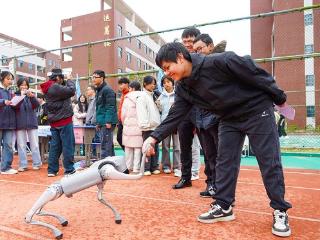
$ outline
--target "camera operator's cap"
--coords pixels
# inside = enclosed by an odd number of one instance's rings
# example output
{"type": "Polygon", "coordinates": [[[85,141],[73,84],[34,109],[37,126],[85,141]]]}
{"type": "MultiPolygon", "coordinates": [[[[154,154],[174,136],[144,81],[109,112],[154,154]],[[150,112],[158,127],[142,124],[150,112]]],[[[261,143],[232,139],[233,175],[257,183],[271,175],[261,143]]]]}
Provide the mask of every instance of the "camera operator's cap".
{"type": "Polygon", "coordinates": [[[63,74],[62,70],[58,68],[55,68],[51,70],[50,79],[52,79],[56,77],[57,76],[63,76],[63,74]]]}

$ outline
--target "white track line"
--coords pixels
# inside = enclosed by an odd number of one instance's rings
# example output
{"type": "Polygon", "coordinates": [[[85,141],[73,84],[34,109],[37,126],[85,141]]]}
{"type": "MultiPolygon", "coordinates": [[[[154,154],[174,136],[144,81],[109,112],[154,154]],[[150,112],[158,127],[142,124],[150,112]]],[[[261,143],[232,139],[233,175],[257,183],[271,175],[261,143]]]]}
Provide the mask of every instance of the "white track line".
{"type": "MultiPolygon", "coordinates": [[[[163,202],[168,202],[180,205],[188,205],[200,207],[204,207],[203,206],[202,204],[196,204],[191,202],[179,201],[165,199],[149,197],[138,196],[130,194],[126,194],[112,193],[109,192],[108,194],[116,195],[121,196],[129,197],[134,198],[144,199],[149,200],[163,202]]],[[[259,211],[255,211],[241,208],[235,207],[235,211],[237,211],[249,213],[254,214],[267,215],[272,216],[272,214],[270,213],[259,211]]],[[[289,215],[290,220],[291,219],[294,219],[306,221],[319,222],[320,224],[320,219],[314,218],[308,218],[300,217],[289,215]]],[[[86,191],[94,193],[96,193],[96,191],[90,190],[86,190],[86,191]]]]}
{"type": "MultiPolygon", "coordinates": [[[[284,168],[284,173],[287,174],[293,174],[308,175],[320,175],[320,172],[319,173],[313,172],[305,172],[301,171],[303,172],[295,171],[289,171],[285,169],[284,168]]],[[[241,170],[246,171],[252,171],[259,172],[261,171],[257,169],[245,168],[240,168],[240,172],[241,170]]],[[[313,170],[315,171],[319,171],[320,170],[313,170]]]]}
{"type": "MultiPolygon", "coordinates": [[[[129,194],[123,194],[111,192],[108,192],[108,194],[112,195],[128,197],[155,201],[162,202],[167,202],[180,205],[184,205],[184,204],[193,206],[202,207],[203,207],[203,205],[197,204],[190,202],[181,201],[164,199],[151,197],[140,196],[129,194]]],[[[271,215],[270,213],[258,211],[249,210],[236,207],[235,209],[238,211],[255,214],[266,215],[271,215]]],[[[308,218],[293,216],[290,215],[290,218],[300,220],[306,221],[319,222],[320,224],[320,219],[314,218],[308,218]]],[[[11,181],[0,180],[0,182],[6,182],[20,184],[24,184],[40,186],[47,186],[49,185],[41,184],[27,183],[23,182],[11,181]]],[[[96,195],[96,191],[92,190],[83,190],[86,192],[95,193],[96,195]]]]}
{"type": "Polygon", "coordinates": [[[5,232],[11,233],[13,234],[22,236],[30,239],[41,240],[47,240],[51,238],[44,237],[37,234],[37,235],[26,232],[18,229],[9,227],[2,225],[0,225],[0,231],[5,232]]]}
{"type": "MultiPolygon", "coordinates": [[[[285,185],[286,188],[290,188],[297,189],[305,190],[320,191],[320,188],[312,188],[297,186],[285,185]]],[[[239,181],[236,182],[241,184],[248,185],[265,186],[261,183],[251,183],[237,180],[239,181]]],[[[176,177],[170,176],[162,176],[160,177],[167,178],[174,178],[176,177]]],[[[205,181],[206,180],[202,178],[198,179],[201,181],[205,181]]]]}

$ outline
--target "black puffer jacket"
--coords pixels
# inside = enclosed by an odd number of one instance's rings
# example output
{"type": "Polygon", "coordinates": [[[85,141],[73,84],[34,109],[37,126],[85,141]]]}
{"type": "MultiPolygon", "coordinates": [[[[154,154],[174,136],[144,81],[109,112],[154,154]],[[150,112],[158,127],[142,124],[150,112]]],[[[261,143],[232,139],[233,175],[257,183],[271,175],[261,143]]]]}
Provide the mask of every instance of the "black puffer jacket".
{"type": "Polygon", "coordinates": [[[190,77],[182,79],[180,84],[175,88],[176,96],[174,105],[170,109],[168,116],[152,134],[156,139],[161,140],[167,136],[176,127],[193,105],[210,111],[219,116],[221,119],[231,121],[239,121],[247,119],[261,112],[275,104],[280,105],[286,101],[286,95],[276,84],[274,78],[264,70],[257,66],[251,58],[238,56],[232,52],[226,52],[206,56],[195,54],[191,54],[192,62],[192,72],[190,77]]]}
{"type": "Polygon", "coordinates": [[[65,85],[58,84],[54,81],[50,80],[40,85],[42,91],[45,96],[46,104],[47,104],[48,118],[49,123],[53,123],[63,119],[65,119],[73,116],[73,111],[71,101],[71,97],[75,95],[75,83],[70,80],[66,81],[65,85]]]}

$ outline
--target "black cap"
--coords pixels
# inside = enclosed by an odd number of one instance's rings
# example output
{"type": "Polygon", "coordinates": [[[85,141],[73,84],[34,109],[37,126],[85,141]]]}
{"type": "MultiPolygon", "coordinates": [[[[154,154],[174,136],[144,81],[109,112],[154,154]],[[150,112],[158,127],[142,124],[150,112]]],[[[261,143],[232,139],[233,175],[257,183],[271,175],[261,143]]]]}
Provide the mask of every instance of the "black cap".
{"type": "Polygon", "coordinates": [[[50,79],[55,79],[56,76],[62,76],[63,78],[63,74],[61,69],[57,68],[53,69],[51,71],[50,79]]]}

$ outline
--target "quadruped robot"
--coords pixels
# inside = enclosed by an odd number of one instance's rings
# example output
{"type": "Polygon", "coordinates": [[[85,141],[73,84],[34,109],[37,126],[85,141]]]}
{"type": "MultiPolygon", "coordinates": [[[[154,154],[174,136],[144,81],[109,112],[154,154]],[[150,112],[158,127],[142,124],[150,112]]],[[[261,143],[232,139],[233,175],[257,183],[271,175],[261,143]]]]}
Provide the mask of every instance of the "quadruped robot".
{"type": "Polygon", "coordinates": [[[25,216],[25,222],[29,224],[43,226],[49,228],[53,233],[56,239],[62,239],[63,235],[62,231],[50,224],[42,221],[33,220],[33,215],[44,216],[50,216],[56,218],[62,226],[68,226],[68,220],[58,214],[47,212],[42,210],[45,205],[49,202],[57,199],[64,194],[68,197],[72,197],[73,194],[81,191],[95,185],[98,187],[97,197],[100,202],[111,209],[115,217],[115,223],[120,224],[121,222],[121,215],[113,206],[106,201],[103,195],[103,190],[106,180],[137,180],[143,177],[146,157],[144,153],[141,163],[140,173],[136,175],[130,175],[124,173],[127,169],[124,157],[119,156],[109,157],[95,162],[88,168],[74,174],[66,176],[59,180],[59,181],[52,184],[46,189],[25,216]]]}

